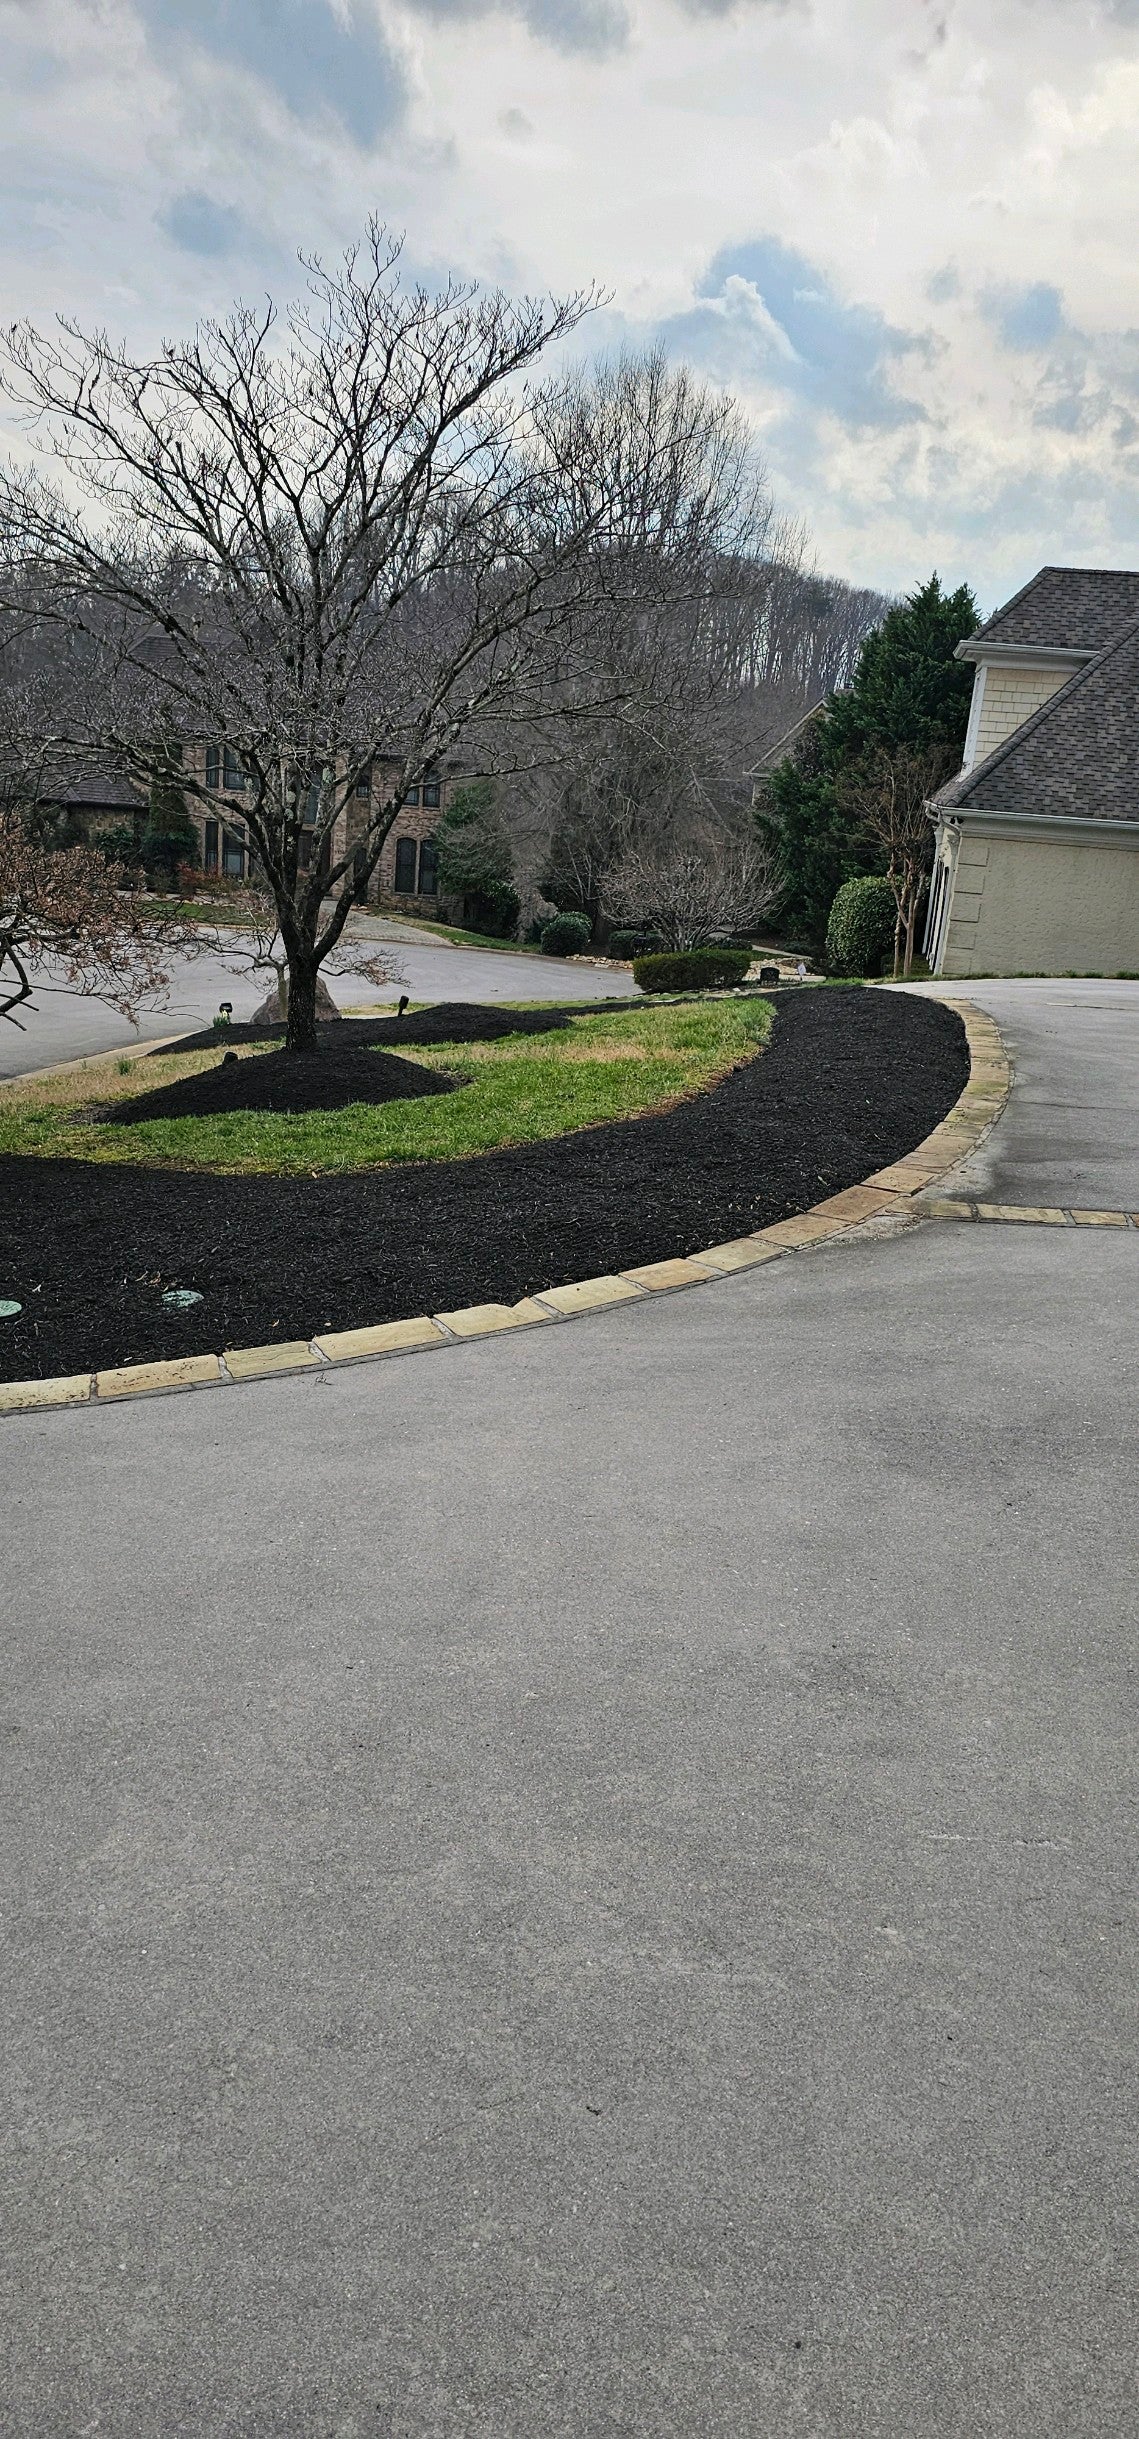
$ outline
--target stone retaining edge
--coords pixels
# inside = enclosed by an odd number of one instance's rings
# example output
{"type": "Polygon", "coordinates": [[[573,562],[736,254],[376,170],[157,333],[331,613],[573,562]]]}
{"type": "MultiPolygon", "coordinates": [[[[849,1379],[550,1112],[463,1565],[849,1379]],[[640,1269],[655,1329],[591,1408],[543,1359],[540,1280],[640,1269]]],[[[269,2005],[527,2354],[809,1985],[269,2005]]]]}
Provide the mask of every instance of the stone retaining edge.
{"type": "Polygon", "coordinates": [[[489,1303],[284,1343],[105,1369],[96,1373],[0,1384],[0,1416],[216,1387],[307,1371],[315,1374],[353,1363],[436,1349],[521,1328],[546,1327],[592,1312],[714,1282],[855,1229],[884,1215],[941,1216],[917,1200],[983,1140],[1001,1113],[1011,1086],[1011,1066],[995,1020],[972,1004],[937,994],[965,1025],[970,1057],[969,1082],[944,1120],[906,1157],[800,1214],[742,1238],[614,1275],[557,1285],[512,1306],[489,1303]]]}

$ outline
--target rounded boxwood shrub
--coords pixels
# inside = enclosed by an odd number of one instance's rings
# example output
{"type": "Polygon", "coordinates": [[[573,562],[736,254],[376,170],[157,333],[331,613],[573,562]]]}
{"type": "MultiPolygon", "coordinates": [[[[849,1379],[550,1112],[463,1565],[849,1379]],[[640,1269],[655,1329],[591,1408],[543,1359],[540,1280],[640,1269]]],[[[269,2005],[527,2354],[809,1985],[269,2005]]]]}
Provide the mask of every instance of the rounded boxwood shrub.
{"type": "Polygon", "coordinates": [[[540,933],[540,946],[544,954],[567,957],[588,948],[591,937],[591,925],[588,917],[581,913],[567,911],[558,913],[544,924],[540,933]]]}
{"type": "Polygon", "coordinates": [[[634,980],[643,991],[676,992],[733,987],[744,981],[752,959],[751,950],[713,946],[699,949],[636,957],[633,966],[634,980]]]}
{"type": "Polygon", "coordinates": [[[849,879],[837,891],[830,910],[826,941],[827,961],[832,974],[859,976],[877,975],[887,954],[892,954],[897,910],[891,885],[883,876],[866,876],[849,879]]]}
{"type": "Polygon", "coordinates": [[[619,961],[632,960],[639,956],[662,952],[665,946],[663,938],[658,934],[648,931],[631,929],[616,929],[611,933],[607,946],[607,953],[619,961]]]}

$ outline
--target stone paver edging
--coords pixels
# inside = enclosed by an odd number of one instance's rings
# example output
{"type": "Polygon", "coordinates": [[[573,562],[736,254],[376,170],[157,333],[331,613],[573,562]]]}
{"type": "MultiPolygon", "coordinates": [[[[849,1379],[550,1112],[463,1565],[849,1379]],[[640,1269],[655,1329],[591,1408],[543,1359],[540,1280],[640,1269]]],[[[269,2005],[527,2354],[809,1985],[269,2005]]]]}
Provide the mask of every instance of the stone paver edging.
{"type": "MultiPolygon", "coordinates": [[[[949,1208],[918,1200],[983,1139],[1003,1109],[1011,1083],[1011,1067],[996,1023],[970,1003],[944,999],[965,1024],[970,1055],[970,1081],[944,1121],[907,1156],[803,1213],[738,1239],[624,1272],[555,1286],[512,1306],[491,1303],[321,1335],[300,1341],[110,1368],[91,1374],[0,1384],[0,1415],[225,1385],[287,1373],[319,1372],[348,1363],[434,1349],[520,1328],[551,1326],[587,1313],[711,1283],[890,1215],[949,1216],[949,1208]]],[[[963,1217],[984,1206],[954,1205],[963,1217]]]]}

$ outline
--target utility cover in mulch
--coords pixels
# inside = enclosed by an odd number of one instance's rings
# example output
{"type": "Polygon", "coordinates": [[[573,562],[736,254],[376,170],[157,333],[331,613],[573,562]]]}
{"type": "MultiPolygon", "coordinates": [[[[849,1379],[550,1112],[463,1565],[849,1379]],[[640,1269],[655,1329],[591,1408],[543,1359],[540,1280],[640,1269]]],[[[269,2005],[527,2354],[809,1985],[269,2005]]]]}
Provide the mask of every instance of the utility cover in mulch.
{"type": "Polygon", "coordinates": [[[196,1117],[240,1110],[287,1113],[342,1109],[353,1103],[379,1103],[455,1090],[458,1080],[384,1051],[354,1045],[342,1050],[339,1044],[308,1056],[294,1056],[279,1048],[248,1057],[220,1053],[217,1065],[95,1114],[114,1124],[130,1125],[149,1120],[196,1117]]]}
{"type": "MultiPolygon", "coordinates": [[[[345,1018],[317,1026],[322,1048],[340,1053],[348,1046],[412,1047],[454,1042],[496,1040],[515,1033],[532,1034],[565,1028],[572,1015],[583,1013],[582,1007],[517,1010],[473,1003],[440,1003],[404,1016],[345,1018]]],[[[165,1044],[147,1055],[158,1060],[192,1051],[284,1038],[284,1023],[231,1022],[223,1036],[212,1027],[165,1044]]],[[[608,1001],[602,1004],[607,1011],[617,1004],[645,1004],[641,999],[627,1003],[608,1001]]]]}
{"type": "Polygon", "coordinates": [[[768,1049],[706,1093],[669,1111],[483,1157],[316,1179],[221,1176],[11,1157],[0,1162],[0,1295],[23,1302],[18,1319],[0,1322],[0,1377],[22,1379],[294,1338],[485,1301],[511,1301],[553,1285],[697,1250],[790,1216],[908,1152],[945,1114],[967,1082],[968,1057],[961,1019],[936,1001],[872,989],[823,988],[781,999],[768,1049]],[[183,1312],[163,1308],[164,1291],[196,1288],[204,1301],[183,1312]]]}

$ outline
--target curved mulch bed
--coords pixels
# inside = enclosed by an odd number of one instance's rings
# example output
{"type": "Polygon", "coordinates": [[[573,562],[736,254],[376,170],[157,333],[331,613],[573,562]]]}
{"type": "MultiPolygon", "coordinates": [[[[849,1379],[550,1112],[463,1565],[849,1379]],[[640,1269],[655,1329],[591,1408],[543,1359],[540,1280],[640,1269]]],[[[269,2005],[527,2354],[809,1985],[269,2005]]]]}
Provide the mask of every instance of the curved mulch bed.
{"type": "Polygon", "coordinates": [[[99,1113],[110,1123],[129,1126],[150,1120],[205,1116],[242,1110],[294,1114],[317,1110],[339,1110],[353,1103],[378,1104],[397,1099],[423,1097],[456,1089],[459,1080],[383,1051],[354,1046],[343,1049],[297,1058],[275,1049],[243,1060],[238,1053],[224,1054],[214,1066],[99,1113]]]}
{"type": "Polygon", "coordinates": [[[692,1251],[785,1218],[898,1158],[934,1128],[965,1086],[969,1059],[961,1019],[935,1001],[874,990],[826,988],[781,1000],[769,1049],[700,1098],[657,1116],[607,1125],[564,1139],[448,1164],[426,1164],[338,1179],[231,1178],[11,1157],[0,1162],[0,1239],[8,1250],[0,1290],[26,1307],[16,1321],[0,1324],[0,1378],[30,1378],[298,1337],[487,1300],[511,1301],[542,1287],[692,1251]],[[161,1307],[164,1288],[198,1287],[205,1301],[182,1315],[161,1307]]]}
{"type": "MultiPolygon", "coordinates": [[[[531,1034],[566,1028],[572,1016],[590,1012],[587,1006],[517,1010],[467,1002],[442,1003],[399,1017],[340,1018],[317,1026],[323,1047],[341,1054],[346,1047],[375,1045],[389,1048],[424,1046],[456,1041],[493,1041],[515,1033],[531,1034]]],[[[165,1043],[147,1054],[149,1058],[160,1059],[194,1051],[263,1041],[284,1035],[284,1023],[231,1023],[223,1038],[211,1028],[165,1043]]],[[[606,1000],[593,1012],[608,1012],[623,1005],[645,1006],[642,997],[634,1001],[606,1000]]]]}

